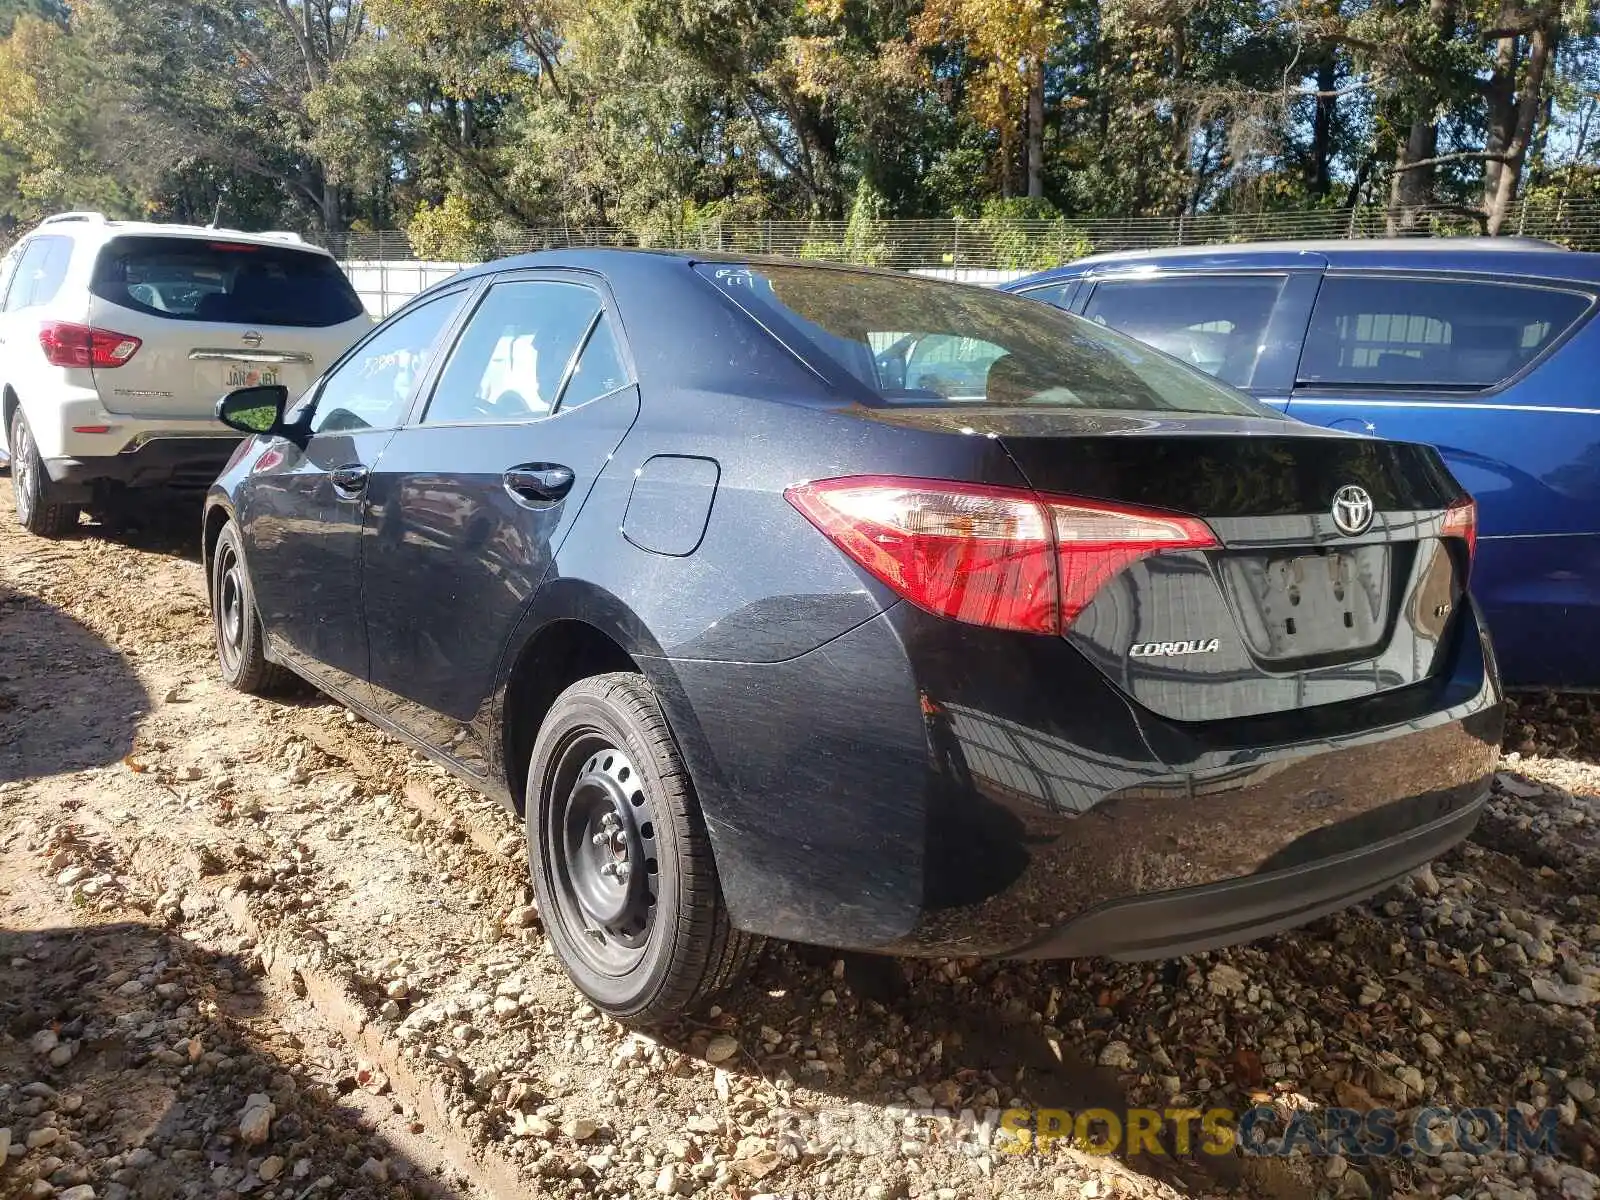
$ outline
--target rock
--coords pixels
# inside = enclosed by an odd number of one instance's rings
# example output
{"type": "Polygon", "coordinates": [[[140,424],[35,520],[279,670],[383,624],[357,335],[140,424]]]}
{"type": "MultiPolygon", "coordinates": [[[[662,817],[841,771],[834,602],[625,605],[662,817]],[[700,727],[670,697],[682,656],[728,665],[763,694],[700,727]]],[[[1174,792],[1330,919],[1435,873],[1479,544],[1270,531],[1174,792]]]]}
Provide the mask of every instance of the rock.
{"type": "Polygon", "coordinates": [[[670,1162],[661,1168],[654,1185],[657,1192],[664,1195],[673,1195],[678,1191],[679,1183],[679,1166],[675,1163],[670,1162]]]}
{"type": "Polygon", "coordinates": [[[1117,1039],[1107,1043],[1100,1053],[1098,1061],[1101,1066],[1116,1070],[1131,1070],[1135,1068],[1136,1061],[1128,1044],[1117,1039]]]}
{"type": "Polygon", "coordinates": [[[58,1044],[47,1056],[47,1060],[52,1067],[62,1067],[72,1060],[77,1050],[77,1043],[69,1041],[58,1044]]]}
{"type": "Polygon", "coordinates": [[[39,1031],[32,1036],[29,1041],[29,1048],[36,1055],[45,1056],[52,1052],[59,1043],[58,1035],[52,1030],[47,1028],[39,1031]]]}
{"type": "Polygon", "coordinates": [[[522,835],[508,834],[497,845],[497,850],[502,856],[510,858],[518,858],[525,852],[527,843],[522,835]]]}
{"type": "Polygon", "coordinates": [[[6,1163],[11,1143],[11,1132],[9,1127],[0,1126],[0,1169],[3,1169],[6,1163]]]}
{"type": "Polygon", "coordinates": [[[522,905],[513,910],[513,918],[517,926],[525,928],[534,926],[539,918],[539,911],[536,904],[522,905]]]}
{"type": "Polygon", "coordinates": [[[1356,1002],[1362,1007],[1370,1007],[1378,1002],[1384,996],[1384,988],[1375,981],[1368,980],[1363,983],[1356,1002]]]}
{"type": "Polygon", "coordinates": [[[714,1064],[724,1062],[732,1058],[739,1050],[739,1043],[735,1038],[725,1035],[720,1035],[711,1039],[707,1047],[705,1057],[708,1062],[714,1064]]]}
{"type": "Polygon", "coordinates": [[[70,1187],[58,1193],[55,1200],[95,1200],[96,1193],[93,1186],[86,1184],[70,1187]]]}
{"type": "Polygon", "coordinates": [[[1531,982],[1532,994],[1539,1001],[1577,1008],[1590,1008],[1600,1005],[1600,990],[1583,984],[1564,983],[1536,976],[1531,982]]]}
{"type": "Polygon", "coordinates": [[[154,1164],[157,1160],[157,1156],[151,1151],[144,1147],[138,1147],[128,1153],[125,1157],[124,1161],[126,1165],[140,1171],[154,1164]]]}
{"type": "Polygon", "coordinates": [[[1424,1033],[1418,1037],[1418,1045],[1425,1055],[1431,1058],[1439,1058],[1443,1052],[1443,1046],[1432,1034],[1424,1033]]]}
{"type": "Polygon", "coordinates": [[[1571,1098],[1581,1104],[1587,1104],[1595,1100],[1596,1090],[1593,1084],[1584,1079],[1574,1078],[1566,1081],[1566,1091],[1571,1098]]]}
{"type": "Polygon", "coordinates": [[[362,1163],[358,1173],[378,1183],[384,1183],[388,1181],[389,1173],[385,1160],[370,1157],[362,1163]]]}
{"type": "Polygon", "coordinates": [[[91,874],[91,870],[88,866],[77,865],[66,868],[57,876],[57,883],[61,886],[70,886],[77,883],[91,874]]]}
{"type": "Polygon", "coordinates": [[[409,997],[409,987],[404,979],[394,979],[386,986],[385,993],[391,1000],[401,1000],[409,997]]]}
{"type": "Polygon", "coordinates": [[[1346,1200],[1370,1200],[1372,1193],[1370,1184],[1364,1175],[1357,1171],[1349,1170],[1339,1180],[1338,1195],[1346,1200]]]}
{"type": "Polygon", "coordinates": [[[597,1124],[592,1120],[580,1117],[568,1120],[561,1127],[562,1134],[571,1140],[578,1142],[583,1142],[593,1137],[597,1130],[597,1124]]]}
{"type": "Polygon", "coordinates": [[[273,1155],[263,1160],[257,1170],[257,1176],[264,1182],[270,1182],[276,1179],[283,1171],[286,1161],[280,1156],[273,1155]]]}
{"type": "Polygon", "coordinates": [[[1411,876],[1419,891],[1429,897],[1437,897],[1442,890],[1430,863],[1425,865],[1411,876]]]}
{"type": "Polygon", "coordinates": [[[1229,996],[1243,993],[1247,986],[1247,978],[1240,970],[1226,964],[1217,964],[1207,975],[1207,988],[1213,994],[1219,996],[1229,996]]]}
{"type": "Polygon", "coordinates": [[[56,1143],[60,1136],[59,1131],[53,1127],[44,1127],[33,1131],[27,1134],[24,1143],[28,1150],[38,1149],[48,1147],[56,1143]]]}
{"type": "Polygon", "coordinates": [[[518,1011],[518,1003],[516,999],[505,996],[497,996],[493,1002],[492,1010],[496,1017],[505,1017],[518,1011]]]}
{"type": "Polygon", "coordinates": [[[276,1108],[269,1096],[262,1093],[253,1093],[248,1098],[244,1107],[239,1116],[239,1136],[246,1146],[260,1145],[268,1139],[271,1121],[276,1113],[276,1108]]]}

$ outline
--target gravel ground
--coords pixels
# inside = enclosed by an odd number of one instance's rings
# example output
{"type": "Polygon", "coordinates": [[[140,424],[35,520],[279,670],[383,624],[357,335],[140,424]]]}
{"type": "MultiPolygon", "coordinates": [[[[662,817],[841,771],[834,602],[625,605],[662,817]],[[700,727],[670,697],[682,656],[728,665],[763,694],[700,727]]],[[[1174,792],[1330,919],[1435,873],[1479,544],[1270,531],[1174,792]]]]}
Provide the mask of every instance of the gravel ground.
{"type": "Polygon", "coordinates": [[[414,753],[312,693],[272,702],[237,696],[217,683],[191,511],[155,527],[43,545],[16,530],[6,492],[0,503],[0,1148],[0,1197],[665,1196],[937,1197],[1266,1195],[1594,1198],[1600,1151],[1596,1018],[1600,971],[1600,706],[1575,697],[1526,698],[1516,706],[1493,806],[1471,841],[1404,885],[1309,929],[1242,948],[1159,964],[902,962],[775,946],[748,985],[680,1026],[646,1037],[603,1019],[572,990],[546,948],[527,886],[517,826],[414,753]],[[1390,1159],[1185,1153],[1169,1133],[1135,1152],[1014,1154],[991,1120],[1001,1108],[1272,1108],[1284,1120],[1336,1106],[1414,1111],[1428,1105],[1557,1111],[1556,1155],[1456,1153],[1390,1159]]]}

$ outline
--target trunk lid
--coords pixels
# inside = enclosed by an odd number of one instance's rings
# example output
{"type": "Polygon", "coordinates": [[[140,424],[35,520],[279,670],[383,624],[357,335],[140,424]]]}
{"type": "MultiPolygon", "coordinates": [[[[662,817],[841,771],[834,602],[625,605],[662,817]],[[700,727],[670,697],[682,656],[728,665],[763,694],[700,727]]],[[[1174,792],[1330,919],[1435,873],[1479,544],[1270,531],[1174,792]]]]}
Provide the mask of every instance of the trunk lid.
{"type": "Polygon", "coordinates": [[[1218,547],[1155,554],[1135,562],[1106,583],[1063,635],[1129,696],[1156,713],[1184,722],[1228,719],[1359,698],[1422,682],[1440,670],[1466,581],[1467,546],[1460,538],[1445,536],[1446,509],[1464,495],[1431,447],[1338,435],[1269,419],[1034,413],[1021,420],[1005,415],[991,429],[1033,488],[1043,494],[1102,500],[1202,517],[1217,535],[1218,547]],[[1335,513],[1335,498],[1345,500],[1343,528],[1335,513]]]}

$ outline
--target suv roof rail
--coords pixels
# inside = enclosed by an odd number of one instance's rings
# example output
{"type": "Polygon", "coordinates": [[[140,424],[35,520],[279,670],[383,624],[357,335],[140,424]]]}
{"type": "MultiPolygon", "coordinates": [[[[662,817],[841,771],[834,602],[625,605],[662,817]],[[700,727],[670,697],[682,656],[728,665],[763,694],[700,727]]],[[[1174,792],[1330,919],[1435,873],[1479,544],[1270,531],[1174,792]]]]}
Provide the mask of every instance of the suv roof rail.
{"type": "Polygon", "coordinates": [[[70,222],[85,222],[103,224],[109,223],[104,213],[96,211],[72,211],[44,217],[38,224],[42,225],[70,222]]]}

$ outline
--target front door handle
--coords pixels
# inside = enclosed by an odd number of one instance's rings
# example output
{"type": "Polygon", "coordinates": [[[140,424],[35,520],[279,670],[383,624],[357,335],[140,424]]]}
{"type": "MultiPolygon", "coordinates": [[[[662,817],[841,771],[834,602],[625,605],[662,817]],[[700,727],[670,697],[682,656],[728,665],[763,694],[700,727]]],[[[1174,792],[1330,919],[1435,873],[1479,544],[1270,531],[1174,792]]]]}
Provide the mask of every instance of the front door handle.
{"type": "Polygon", "coordinates": [[[352,464],[337,468],[330,472],[330,481],[333,487],[339,494],[348,498],[359,496],[364,490],[368,477],[368,469],[362,464],[352,464]]]}
{"type": "Polygon", "coordinates": [[[503,477],[505,489],[520,503],[549,504],[561,500],[573,486],[575,475],[570,468],[557,464],[527,464],[506,470],[503,477]]]}

